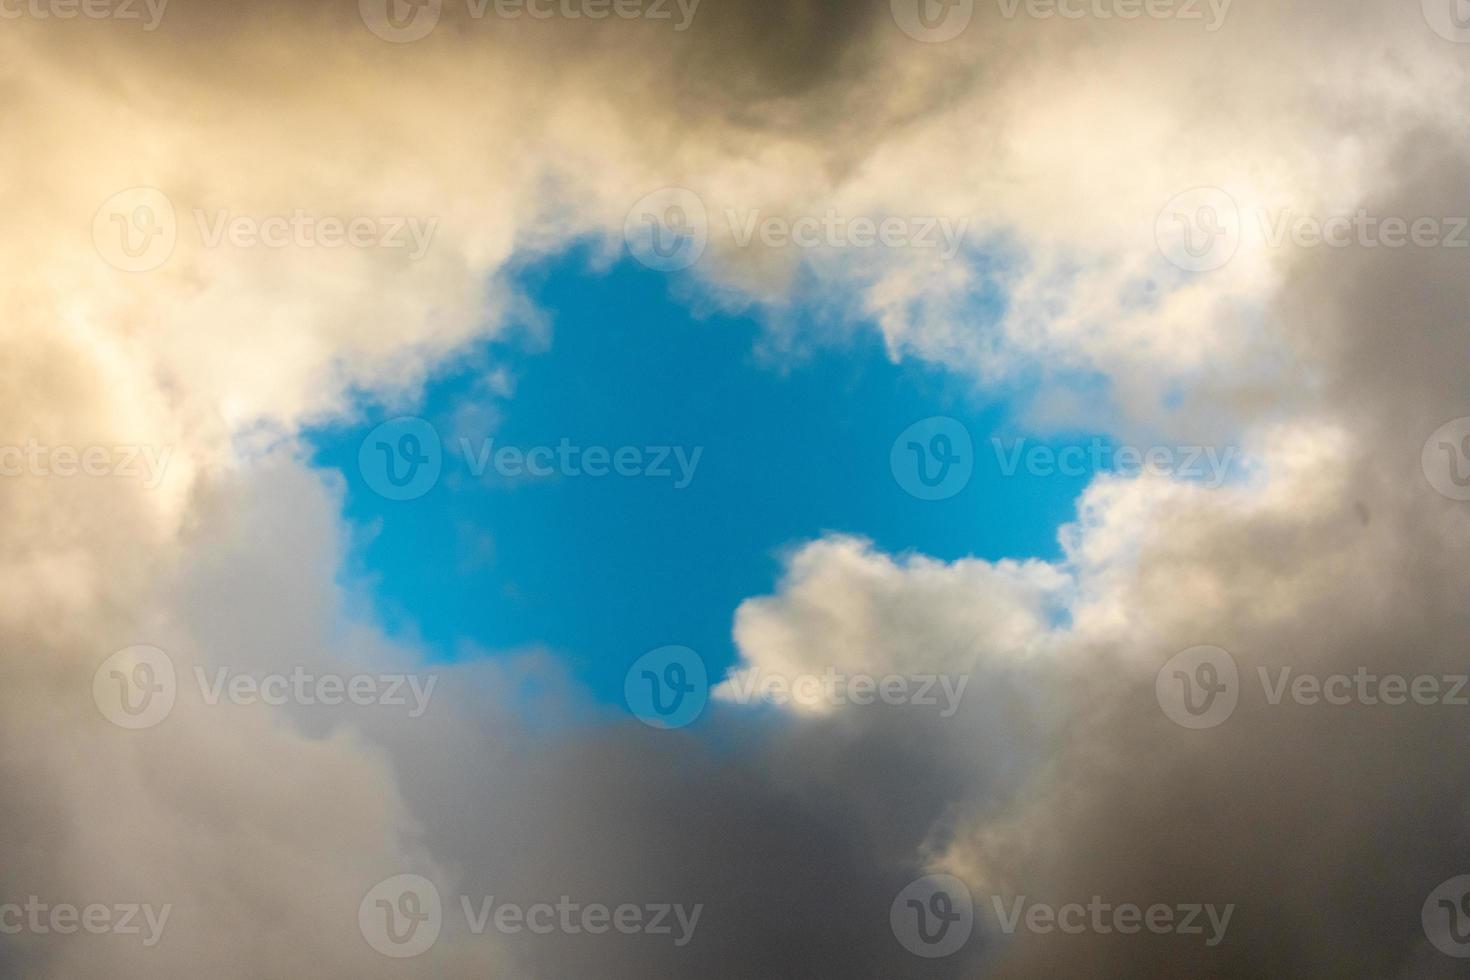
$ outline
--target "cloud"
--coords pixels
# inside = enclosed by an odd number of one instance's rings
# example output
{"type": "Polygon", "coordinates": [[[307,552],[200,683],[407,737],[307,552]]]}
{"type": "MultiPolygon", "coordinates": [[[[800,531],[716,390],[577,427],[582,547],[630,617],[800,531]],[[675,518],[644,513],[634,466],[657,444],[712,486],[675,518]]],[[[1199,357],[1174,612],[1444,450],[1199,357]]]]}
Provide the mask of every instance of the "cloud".
{"type": "Polygon", "coordinates": [[[1269,703],[1257,668],[1440,675],[1457,671],[1465,624],[1464,513],[1420,472],[1424,439],[1464,414],[1464,253],[1451,248],[1269,245],[1261,216],[1372,212],[1406,219],[1463,214],[1462,54],[1410,7],[1238,6],[1213,34],[1184,23],[1011,19],[985,4],[957,40],[929,45],[903,34],[882,4],[703,2],[688,32],[660,23],[476,20],[454,5],[426,39],[395,45],[373,35],[352,3],[218,5],[175,3],[151,33],[119,21],[19,19],[4,31],[2,138],[17,150],[1,193],[7,290],[0,303],[0,443],[170,455],[156,488],[129,477],[0,479],[0,768],[1,896],[174,905],[165,942],[147,951],[126,936],[5,936],[0,967],[13,976],[459,975],[500,970],[526,976],[1033,975],[1451,975],[1414,916],[1436,884],[1464,871],[1463,725],[1453,706],[1269,703]],[[877,323],[894,357],[932,360],[992,388],[1021,387],[1051,425],[1240,442],[1260,478],[1215,489],[1153,477],[1099,479],[1085,493],[1060,562],[939,562],[833,538],[794,551],[777,593],[745,602],[733,623],[745,671],[965,672],[973,686],[952,718],[895,704],[773,714],[717,702],[709,721],[718,746],[597,714],[537,651],[508,663],[447,667],[425,718],[205,703],[187,689],[163,726],[130,734],[108,724],[91,701],[93,671],[115,650],[142,642],[164,648],[186,680],[195,666],[422,672],[418,654],[344,611],[340,493],[295,457],[294,433],[371,400],[408,405],[437,363],[533,314],[511,284],[517,263],[588,241],[610,260],[633,202],[668,184],[691,188],[707,208],[710,245],[681,296],[764,315],[779,335],[808,304],[831,309],[844,330],[877,323]],[[651,937],[483,937],[456,927],[405,970],[370,950],[353,915],[374,883],[405,871],[426,875],[454,907],[458,894],[704,903],[699,940],[678,950],[651,937]],[[961,876],[973,891],[1054,901],[1221,902],[1239,909],[1218,949],[1175,936],[995,934],[993,927],[947,961],[913,959],[888,931],[888,903],[914,876],[935,868],[961,876]],[[970,219],[957,261],[927,250],[738,247],[724,211],[755,208],[785,218],[819,215],[970,219]],[[1210,730],[1181,730],[1158,709],[1155,676],[1172,655],[1205,643],[1229,651],[1244,683],[1234,716],[1210,730]],[[1171,198],[1200,185],[1226,190],[1241,222],[1236,256],[1213,272],[1185,273],[1160,255],[1156,222],[1171,198]],[[367,221],[373,245],[332,247],[323,221],[367,221]],[[552,685],[533,717],[504,693],[527,677],[552,685]],[[1104,404],[1058,397],[1078,374],[1105,380],[1104,404]],[[423,255],[387,242],[416,219],[423,255]],[[238,217],[255,244],[212,233],[238,217]],[[258,244],[272,218],[285,244],[258,244]]]}

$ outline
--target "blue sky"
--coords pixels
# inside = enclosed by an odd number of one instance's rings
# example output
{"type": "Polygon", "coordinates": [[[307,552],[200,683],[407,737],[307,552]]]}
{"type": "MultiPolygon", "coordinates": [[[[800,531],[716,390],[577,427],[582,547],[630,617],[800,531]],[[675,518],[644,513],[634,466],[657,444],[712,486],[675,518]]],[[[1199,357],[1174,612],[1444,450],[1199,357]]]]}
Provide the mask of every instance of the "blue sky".
{"type": "Polygon", "coordinates": [[[359,446],[377,425],[403,412],[366,411],[362,423],[310,432],[316,465],[341,471],[347,483],[346,517],[356,528],[351,574],[370,587],[373,611],[393,634],[423,642],[437,659],[544,644],[601,700],[618,702],[626,669],[643,653],[668,643],[699,651],[716,679],[734,659],[732,617],[741,600],[774,590],[785,550],[831,531],[863,535],[887,552],[916,551],[943,559],[1057,556],[1057,526],[1071,519],[1086,476],[1003,475],[989,438],[1014,436],[1008,404],[983,397],[959,374],[911,362],[891,364],[875,327],[846,342],[775,360],[761,355],[762,325],[746,316],[694,316],[671,292],[672,279],[625,260],[605,270],[594,269],[580,253],[525,270],[523,286],[545,313],[550,327],[520,329],[468,353],[432,382],[415,414],[431,423],[443,442],[442,476],[414,500],[390,500],[370,488],[358,463],[359,446]],[[536,479],[474,474],[471,461],[485,438],[496,447],[637,447],[648,464],[647,447],[680,447],[689,485],[676,487],[681,464],[669,453],[670,476],[558,475],[536,479]],[[921,500],[901,488],[889,464],[894,440],[912,423],[935,415],[957,419],[973,436],[972,476],[962,490],[944,500],[921,500]],[[471,460],[463,456],[460,438],[471,440],[471,460]]]}

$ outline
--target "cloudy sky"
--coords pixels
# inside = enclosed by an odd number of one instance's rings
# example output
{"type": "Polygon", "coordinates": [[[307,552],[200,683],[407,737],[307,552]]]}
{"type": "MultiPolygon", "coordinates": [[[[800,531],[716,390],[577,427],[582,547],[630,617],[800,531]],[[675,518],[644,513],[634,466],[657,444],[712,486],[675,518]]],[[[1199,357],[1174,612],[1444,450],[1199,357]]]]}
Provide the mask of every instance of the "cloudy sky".
{"type": "Polygon", "coordinates": [[[0,313],[0,975],[31,978],[614,978],[1451,977],[1470,955],[1470,522],[1470,5],[1456,0],[356,0],[0,0],[5,285],[0,313]]]}

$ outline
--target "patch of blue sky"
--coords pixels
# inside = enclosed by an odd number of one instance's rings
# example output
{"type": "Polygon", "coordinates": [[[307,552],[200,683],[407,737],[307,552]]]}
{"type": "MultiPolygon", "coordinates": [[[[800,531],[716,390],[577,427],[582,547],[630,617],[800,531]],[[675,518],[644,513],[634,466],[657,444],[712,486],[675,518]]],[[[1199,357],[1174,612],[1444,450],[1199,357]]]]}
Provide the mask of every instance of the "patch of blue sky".
{"type": "MultiPolygon", "coordinates": [[[[942,559],[1059,557],[1058,528],[1074,518],[1076,499],[1095,472],[1091,457],[1067,472],[1006,465],[1018,435],[1013,402],[980,393],[968,375],[910,358],[893,364],[875,327],[783,359],[766,356],[762,324],[742,315],[692,315],[667,277],[626,261],[600,269],[575,252],[523,271],[523,285],[550,322],[549,337],[526,329],[468,351],[434,377],[416,410],[442,444],[441,471],[431,487],[409,500],[384,497],[358,463],[364,439],[394,412],[367,412],[360,423],[330,425],[307,433],[315,465],[340,471],[346,483],[346,517],[357,529],[350,571],[390,633],[424,643],[439,660],[530,647],[548,648],[600,701],[619,702],[628,665],[652,648],[677,643],[700,651],[716,681],[736,658],[730,630],[739,602],[774,590],[788,549],[828,533],[859,534],[890,554],[914,551],[942,559]],[[931,481],[955,443],[933,443],[930,430],[914,449],[894,443],[914,422],[938,416],[954,420],[971,439],[968,477],[954,493],[913,492],[915,473],[895,475],[900,456],[930,466],[931,481]]],[[[1059,450],[1077,438],[1026,441],[1059,450]]]]}

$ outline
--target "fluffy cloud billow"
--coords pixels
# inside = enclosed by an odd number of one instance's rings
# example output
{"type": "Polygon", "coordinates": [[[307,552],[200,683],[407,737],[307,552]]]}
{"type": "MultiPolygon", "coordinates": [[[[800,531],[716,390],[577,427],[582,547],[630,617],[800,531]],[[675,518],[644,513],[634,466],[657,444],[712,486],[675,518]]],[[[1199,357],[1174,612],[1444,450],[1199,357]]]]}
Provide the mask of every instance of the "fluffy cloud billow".
{"type": "MultiPolygon", "coordinates": [[[[105,449],[96,462],[138,478],[51,480],[30,461],[0,479],[0,907],[0,973],[15,977],[788,976],[1455,976],[1462,968],[1428,926],[1441,883],[1468,873],[1464,712],[1447,693],[1464,669],[1470,534],[1457,459],[1430,436],[1467,414],[1468,247],[1418,245],[1382,222],[1466,215],[1465,53],[1436,5],[1228,4],[1217,30],[1177,17],[1041,16],[1001,4],[928,4],[924,15],[969,17],[951,40],[916,39],[902,1],[667,4],[671,17],[476,17],[473,4],[168,2],[151,30],[123,15],[61,17],[61,2],[9,6],[0,25],[6,289],[0,292],[0,445],[105,449]],[[1158,473],[1098,474],[1080,495],[1056,556],[943,560],[837,533],[793,544],[770,591],[728,610],[738,662],[713,688],[698,730],[662,732],[590,697],[551,651],[532,647],[436,663],[417,641],[365,614],[340,481],[310,464],[305,429],[360,418],[366,401],[411,412],[436,370],[537,313],[515,270],[578,246],[613,262],[634,204],[661,187],[687,188],[705,209],[707,248],[674,289],[691,308],[753,315],[775,357],[878,330],[890,360],[922,364],[1017,405],[1028,432],[1099,431],[1120,440],[1238,446],[1249,472],[1213,485],[1158,473]],[[827,214],[965,221],[957,251],[741,244],[728,211],[788,219],[827,214]],[[477,931],[461,900],[554,901],[563,894],[616,906],[703,908],[685,946],[648,929],[477,931]],[[165,650],[179,685],[168,723],[131,732],[98,712],[93,683],[107,657],[130,646],[165,650]],[[914,956],[891,925],[895,897],[923,875],[952,875],[973,897],[974,934],[950,956],[914,956]],[[380,881],[411,872],[443,900],[438,940],[412,959],[381,955],[358,919],[380,881]],[[1233,908],[1221,932],[1121,927],[1111,910],[1077,930],[1005,923],[1016,899],[1053,910],[1076,904],[1233,908]],[[1171,261],[1169,202],[1197,187],[1219,188],[1235,212],[1229,261],[1191,271],[1171,261]],[[1205,646],[1228,656],[1235,699],[1228,716],[1188,728],[1160,707],[1178,655],[1205,646]],[[219,672],[358,677],[377,708],[354,712],[319,685],[285,709],[194,681],[219,672]],[[156,945],[124,930],[86,930],[87,905],[172,907],[156,945]],[[1336,246],[1273,230],[1362,210],[1380,223],[1336,246]],[[391,704],[392,678],[436,676],[421,717],[391,704]],[[805,675],[824,678],[808,700],[739,695],[805,675]],[[1438,696],[1393,698],[1385,676],[1436,679],[1438,696]],[[422,38],[385,39],[415,12],[438,11],[422,38]]],[[[1222,675],[1176,668],[1205,689],[1222,675]]]]}

